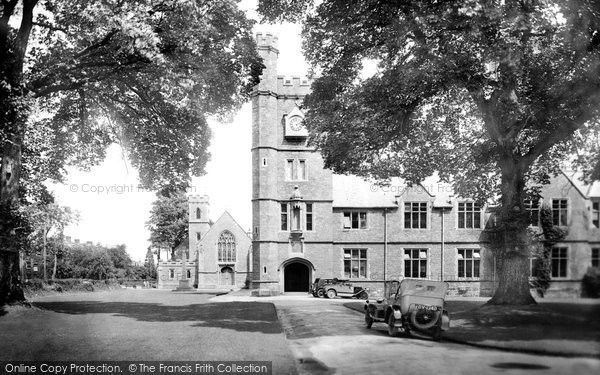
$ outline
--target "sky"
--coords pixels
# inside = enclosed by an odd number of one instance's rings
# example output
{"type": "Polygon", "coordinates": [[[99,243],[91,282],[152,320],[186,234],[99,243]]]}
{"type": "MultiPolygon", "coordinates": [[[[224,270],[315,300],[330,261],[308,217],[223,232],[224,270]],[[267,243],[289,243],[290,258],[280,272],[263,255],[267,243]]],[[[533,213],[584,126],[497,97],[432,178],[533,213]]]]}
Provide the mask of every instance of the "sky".
{"type": "MultiPolygon", "coordinates": [[[[133,261],[143,261],[149,244],[149,233],[145,226],[156,193],[140,189],[137,170],[128,163],[119,146],[114,145],[109,148],[105,161],[87,172],[69,168],[66,183],[52,186],[59,204],[73,208],[80,212],[80,222],[65,229],[65,235],[84,242],[90,241],[110,246],[124,243],[133,261]]],[[[208,195],[210,200],[210,217],[214,222],[227,209],[243,228],[249,230],[251,226],[251,105],[247,102],[236,115],[231,123],[209,122],[213,135],[210,148],[211,158],[207,165],[206,175],[192,180],[189,194],[208,195]]],[[[301,53],[300,27],[292,24],[272,25],[256,24],[254,32],[275,32],[279,38],[279,75],[305,75],[308,67],[301,53]]],[[[239,4],[253,19],[259,19],[255,12],[256,0],[244,0],[239,4]]]]}

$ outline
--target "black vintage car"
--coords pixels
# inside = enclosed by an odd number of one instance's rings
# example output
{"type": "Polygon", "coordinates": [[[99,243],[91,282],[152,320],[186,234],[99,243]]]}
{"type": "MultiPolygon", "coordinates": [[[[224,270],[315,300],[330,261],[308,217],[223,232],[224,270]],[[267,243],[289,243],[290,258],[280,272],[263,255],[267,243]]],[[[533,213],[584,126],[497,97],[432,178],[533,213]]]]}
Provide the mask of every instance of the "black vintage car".
{"type": "Polygon", "coordinates": [[[382,322],[387,324],[389,336],[397,336],[400,331],[409,334],[414,331],[432,336],[434,340],[440,340],[443,331],[448,330],[450,325],[449,315],[445,308],[445,296],[449,285],[444,282],[425,280],[414,280],[406,279],[399,283],[395,281],[386,285],[384,296],[374,298],[370,296],[365,302],[365,323],[367,328],[371,328],[373,322],[382,322]]]}
{"type": "Polygon", "coordinates": [[[324,291],[323,287],[325,284],[329,284],[333,282],[334,279],[330,278],[316,278],[312,284],[311,285],[309,292],[310,293],[315,297],[324,297],[324,291]]]}

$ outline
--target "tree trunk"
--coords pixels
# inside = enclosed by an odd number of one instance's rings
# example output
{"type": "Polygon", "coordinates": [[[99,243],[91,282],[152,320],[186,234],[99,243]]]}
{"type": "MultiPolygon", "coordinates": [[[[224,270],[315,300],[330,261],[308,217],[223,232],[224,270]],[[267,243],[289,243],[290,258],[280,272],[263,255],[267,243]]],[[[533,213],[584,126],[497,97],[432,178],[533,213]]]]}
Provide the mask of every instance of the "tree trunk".
{"type": "MultiPolygon", "coordinates": [[[[0,90],[0,150],[1,154],[0,167],[0,285],[0,304],[12,302],[24,299],[21,282],[19,267],[20,236],[18,230],[22,221],[18,212],[19,198],[19,186],[21,170],[22,148],[28,111],[28,107],[24,92],[20,84],[20,72],[11,72],[7,75],[5,70],[3,78],[0,74],[0,81],[8,82],[9,86],[4,85],[0,90]]],[[[18,65],[14,69],[19,69],[18,65]]]]}
{"type": "Polygon", "coordinates": [[[52,276],[52,281],[54,284],[57,268],[57,254],[55,250],[54,256],[54,260],[52,276]]]}
{"type": "Polygon", "coordinates": [[[529,278],[529,259],[530,239],[527,233],[528,220],[523,201],[525,185],[524,173],[525,167],[522,163],[515,161],[511,155],[502,160],[501,204],[499,215],[499,223],[491,238],[492,247],[495,254],[498,285],[492,298],[487,304],[500,304],[523,305],[536,303],[530,293],[529,278]]]}

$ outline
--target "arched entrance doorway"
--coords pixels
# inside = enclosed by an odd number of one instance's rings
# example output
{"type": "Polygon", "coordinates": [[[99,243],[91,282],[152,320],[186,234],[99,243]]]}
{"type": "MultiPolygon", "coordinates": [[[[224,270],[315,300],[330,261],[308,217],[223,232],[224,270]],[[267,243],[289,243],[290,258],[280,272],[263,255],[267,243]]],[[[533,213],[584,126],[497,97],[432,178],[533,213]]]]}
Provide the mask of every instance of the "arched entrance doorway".
{"type": "Polygon", "coordinates": [[[227,266],[221,269],[220,278],[220,285],[233,285],[234,283],[234,273],[232,268],[227,266]]]}
{"type": "Polygon", "coordinates": [[[286,265],[284,269],[284,292],[308,292],[310,283],[310,271],[309,267],[305,264],[298,262],[293,262],[286,265]]]}

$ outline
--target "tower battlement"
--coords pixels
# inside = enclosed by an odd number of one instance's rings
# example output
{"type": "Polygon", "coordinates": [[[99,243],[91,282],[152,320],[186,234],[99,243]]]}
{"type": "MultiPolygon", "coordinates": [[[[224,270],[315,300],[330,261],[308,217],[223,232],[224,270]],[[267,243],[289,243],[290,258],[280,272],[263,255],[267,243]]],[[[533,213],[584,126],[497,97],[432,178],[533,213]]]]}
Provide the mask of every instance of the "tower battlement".
{"type": "Polygon", "coordinates": [[[188,202],[191,203],[209,203],[209,199],[208,195],[189,195],[188,198],[188,202]]]}
{"type": "Polygon", "coordinates": [[[308,77],[296,75],[291,76],[277,75],[278,86],[291,87],[310,86],[312,82],[308,77]]]}
{"type": "Polygon", "coordinates": [[[268,33],[263,33],[265,34],[258,32],[260,33],[256,33],[256,42],[259,49],[267,48],[271,48],[278,52],[278,37],[276,34],[268,33]]]}

